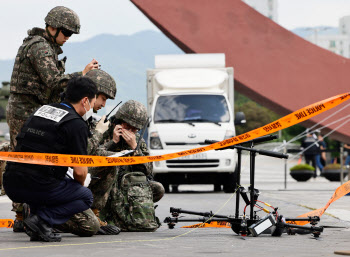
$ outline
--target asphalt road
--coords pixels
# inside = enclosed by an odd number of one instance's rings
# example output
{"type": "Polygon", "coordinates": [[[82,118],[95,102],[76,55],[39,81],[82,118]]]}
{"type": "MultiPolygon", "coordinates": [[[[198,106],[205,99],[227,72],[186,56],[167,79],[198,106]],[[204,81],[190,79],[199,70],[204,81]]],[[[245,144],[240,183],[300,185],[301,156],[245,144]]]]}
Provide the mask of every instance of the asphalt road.
{"type": "MultiPolygon", "coordinates": [[[[28,236],[23,233],[13,233],[11,229],[0,228],[0,256],[33,256],[37,257],[46,256],[185,256],[260,256],[264,255],[275,256],[335,256],[333,251],[350,250],[350,213],[349,196],[344,196],[330,206],[322,217],[319,225],[328,226],[340,226],[336,228],[325,228],[319,240],[315,240],[309,235],[290,235],[284,234],[280,237],[272,237],[268,235],[242,237],[235,234],[230,228],[212,228],[190,229],[181,228],[181,225],[189,225],[197,222],[177,224],[174,229],[169,229],[165,223],[155,232],[125,232],[115,236],[96,236],[89,238],[82,238],[68,234],[63,234],[62,242],[54,243],[30,242],[28,236]]],[[[294,181],[289,175],[286,190],[284,182],[284,162],[281,160],[258,156],[256,166],[256,187],[262,191],[258,199],[279,208],[279,213],[288,217],[294,217],[307,212],[312,208],[319,208],[324,206],[340,183],[336,182],[330,182],[321,177],[302,183],[294,181]]],[[[169,193],[160,201],[156,213],[161,220],[170,215],[169,208],[174,207],[197,211],[212,211],[219,214],[234,215],[235,195],[219,192],[213,192],[213,185],[184,185],[179,187],[179,193],[169,193]]],[[[1,196],[0,201],[0,218],[13,218],[13,214],[10,210],[11,204],[7,196],[1,196]]],[[[243,160],[242,185],[249,185],[249,160],[245,156],[243,160]]],[[[183,217],[192,217],[184,213],[183,217]]],[[[257,215],[264,216],[261,211],[257,215]]],[[[293,162],[287,164],[292,167],[293,162]]]]}

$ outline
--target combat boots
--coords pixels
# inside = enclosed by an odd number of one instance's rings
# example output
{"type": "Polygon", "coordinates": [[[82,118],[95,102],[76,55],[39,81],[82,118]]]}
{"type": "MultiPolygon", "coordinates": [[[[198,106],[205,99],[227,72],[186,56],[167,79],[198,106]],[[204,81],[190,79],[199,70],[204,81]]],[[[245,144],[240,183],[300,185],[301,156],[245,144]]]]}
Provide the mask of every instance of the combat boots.
{"type": "Polygon", "coordinates": [[[31,237],[31,241],[36,241],[55,242],[60,242],[61,240],[61,235],[59,234],[55,234],[52,232],[52,228],[42,219],[38,216],[36,215],[32,215],[26,219],[25,218],[24,223],[26,227],[27,234],[31,237]]]}
{"type": "Polygon", "coordinates": [[[92,210],[98,219],[100,224],[100,228],[98,232],[97,231],[97,235],[117,235],[121,232],[120,228],[119,228],[116,226],[108,224],[107,222],[101,221],[100,217],[99,219],[100,211],[97,209],[92,209],[92,210]]]}
{"type": "Polygon", "coordinates": [[[23,219],[23,215],[22,211],[20,212],[16,212],[16,216],[13,227],[13,232],[25,232],[24,228],[23,219]]]}

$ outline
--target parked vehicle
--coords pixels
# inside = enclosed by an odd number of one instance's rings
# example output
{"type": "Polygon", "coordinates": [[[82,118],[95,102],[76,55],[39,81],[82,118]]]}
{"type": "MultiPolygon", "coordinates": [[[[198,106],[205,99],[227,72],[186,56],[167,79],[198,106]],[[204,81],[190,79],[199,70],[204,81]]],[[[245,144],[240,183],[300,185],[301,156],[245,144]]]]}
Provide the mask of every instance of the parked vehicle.
{"type": "MultiPolygon", "coordinates": [[[[147,105],[149,114],[152,118],[148,130],[148,143],[151,155],[160,155],[206,146],[205,139],[221,141],[235,136],[234,103],[234,75],[232,67],[225,67],[225,54],[184,54],[182,55],[160,55],[155,57],[155,69],[147,70],[147,105]]],[[[173,189],[180,184],[214,184],[214,191],[220,191],[222,185],[225,192],[232,192],[235,188],[235,174],[237,157],[236,150],[229,149],[221,151],[209,151],[170,160],[153,163],[155,179],[163,184],[166,190],[169,191],[169,185],[173,184],[173,189]]],[[[240,118],[236,120],[236,124],[244,123],[245,119],[243,113],[238,113],[240,118]]]]}

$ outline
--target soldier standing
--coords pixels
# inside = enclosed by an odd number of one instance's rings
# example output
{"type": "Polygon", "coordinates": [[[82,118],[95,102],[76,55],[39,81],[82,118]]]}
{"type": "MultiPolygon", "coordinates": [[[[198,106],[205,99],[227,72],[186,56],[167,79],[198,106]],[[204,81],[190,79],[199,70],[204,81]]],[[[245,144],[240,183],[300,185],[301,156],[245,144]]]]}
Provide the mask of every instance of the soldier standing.
{"type": "MultiPolygon", "coordinates": [[[[58,59],[58,55],[63,53],[61,46],[69,39],[71,35],[80,33],[80,21],[78,15],[72,10],[62,6],[58,6],[49,11],[45,19],[46,29],[34,28],[28,31],[28,37],[25,38],[17,53],[11,79],[10,92],[10,96],[7,107],[7,122],[9,126],[10,132],[11,149],[15,149],[16,143],[16,137],[26,120],[32,112],[42,105],[59,102],[59,95],[67,85],[67,81],[76,75],[84,75],[90,70],[98,68],[98,62],[94,59],[85,67],[83,71],[75,74],[64,74],[66,57],[60,60],[58,59]]],[[[22,204],[13,203],[13,209],[16,213],[16,217],[13,229],[16,232],[23,232],[22,204]]]]}

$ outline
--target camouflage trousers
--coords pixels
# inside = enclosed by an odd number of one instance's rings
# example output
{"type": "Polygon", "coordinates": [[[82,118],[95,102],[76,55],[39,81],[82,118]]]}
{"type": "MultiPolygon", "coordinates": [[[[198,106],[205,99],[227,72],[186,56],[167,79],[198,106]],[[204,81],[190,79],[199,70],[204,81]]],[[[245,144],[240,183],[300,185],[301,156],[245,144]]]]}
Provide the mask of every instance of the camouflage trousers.
{"type": "MultiPolygon", "coordinates": [[[[101,220],[102,218],[109,224],[114,225],[118,227],[124,231],[130,231],[127,227],[123,226],[125,225],[121,218],[116,210],[116,208],[122,208],[120,200],[120,197],[118,197],[119,191],[118,182],[116,181],[113,185],[107,202],[105,206],[101,211],[101,220]]],[[[165,190],[162,184],[158,182],[154,181],[148,181],[149,184],[151,188],[153,197],[153,202],[159,201],[164,195],[165,190]]]]}
{"type": "MultiPolygon", "coordinates": [[[[119,167],[115,166],[116,167],[95,167],[89,168],[89,172],[91,176],[91,181],[88,188],[92,191],[94,199],[91,209],[105,210],[108,199],[113,198],[113,194],[116,194],[117,186],[117,178],[119,167]]],[[[57,226],[57,228],[63,231],[75,234],[81,236],[91,236],[97,232],[100,226],[97,218],[93,212],[90,209],[82,213],[75,214],[70,220],[65,223],[61,225],[57,226]]],[[[153,181],[150,181],[150,185],[152,189],[154,201],[158,201],[163,197],[165,190],[161,183],[153,181]]]]}
{"type": "Polygon", "coordinates": [[[76,214],[71,217],[66,223],[58,225],[55,225],[54,228],[67,233],[71,233],[82,237],[89,237],[95,235],[98,231],[100,227],[100,225],[99,221],[96,216],[91,209],[76,214]]]}
{"type": "Polygon", "coordinates": [[[15,94],[11,94],[6,108],[6,117],[9,128],[10,138],[11,149],[15,149],[16,143],[16,137],[21,130],[25,122],[29,117],[37,108],[41,106],[40,104],[35,102],[33,98],[25,95],[15,94]]]}
{"type": "MultiPolygon", "coordinates": [[[[6,162],[7,161],[0,161],[0,188],[1,192],[0,195],[5,195],[5,190],[3,186],[3,174],[5,170],[6,162]]],[[[0,145],[0,151],[3,152],[8,152],[10,149],[10,144],[9,142],[5,142],[0,145]]]]}

